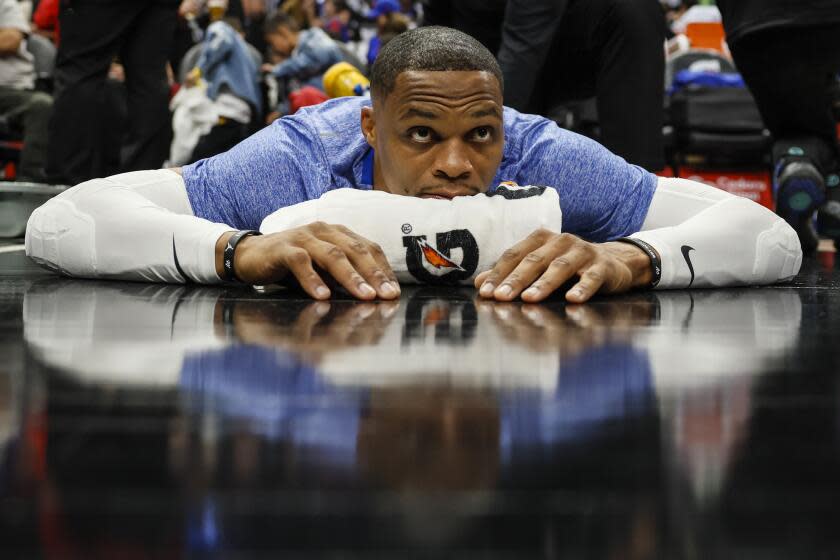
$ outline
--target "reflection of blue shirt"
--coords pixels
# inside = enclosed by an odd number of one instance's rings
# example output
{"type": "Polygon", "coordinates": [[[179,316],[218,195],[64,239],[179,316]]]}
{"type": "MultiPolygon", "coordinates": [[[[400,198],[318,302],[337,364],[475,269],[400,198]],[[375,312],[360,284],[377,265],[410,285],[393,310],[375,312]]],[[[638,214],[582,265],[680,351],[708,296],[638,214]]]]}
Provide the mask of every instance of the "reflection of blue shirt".
{"type": "MultiPolygon", "coordinates": [[[[296,114],[280,119],[227,152],[182,168],[190,203],[196,216],[238,228],[256,229],[267,215],[280,208],[317,198],[326,192],[338,188],[371,189],[363,178],[363,162],[370,149],[361,132],[360,111],[371,100],[348,97],[301,109],[296,114]]],[[[492,185],[508,179],[523,185],[550,185],[558,191],[563,213],[563,229],[593,241],[604,241],[639,231],[646,215],[656,184],[656,177],[641,168],[629,164],[590,139],[559,128],[554,122],[538,116],[521,114],[506,107],[504,117],[506,139],[503,159],[492,185]]]]}
{"type": "Polygon", "coordinates": [[[182,364],[181,385],[186,392],[190,406],[196,412],[220,414],[229,418],[248,419],[251,423],[250,430],[271,439],[289,441],[302,450],[309,450],[334,464],[354,463],[360,404],[359,393],[351,391],[338,391],[318,375],[312,368],[293,356],[282,351],[263,347],[243,345],[224,349],[188,355],[182,364]]]}
{"type": "Polygon", "coordinates": [[[646,352],[623,343],[603,346],[563,361],[555,394],[528,393],[501,398],[502,414],[501,446],[509,461],[517,448],[546,447],[557,444],[582,442],[598,434],[606,422],[637,417],[650,412],[655,402],[649,358],[646,352]]]}
{"type": "MultiPolygon", "coordinates": [[[[249,420],[253,431],[271,439],[288,441],[297,448],[300,456],[310,451],[320,464],[349,467],[354,466],[359,421],[369,389],[336,387],[309,366],[284,351],[254,346],[237,346],[188,356],[183,363],[181,384],[187,395],[187,401],[195,411],[249,420]]],[[[500,394],[501,426],[500,444],[505,462],[510,462],[518,449],[547,448],[558,444],[583,442],[598,434],[604,423],[649,413],[654,402],[651,372],[647,353],[626,344],[614,344],[592,349],[563,362],[556,392],[552,394],[535,390],[515,391],[500,394]]]]}

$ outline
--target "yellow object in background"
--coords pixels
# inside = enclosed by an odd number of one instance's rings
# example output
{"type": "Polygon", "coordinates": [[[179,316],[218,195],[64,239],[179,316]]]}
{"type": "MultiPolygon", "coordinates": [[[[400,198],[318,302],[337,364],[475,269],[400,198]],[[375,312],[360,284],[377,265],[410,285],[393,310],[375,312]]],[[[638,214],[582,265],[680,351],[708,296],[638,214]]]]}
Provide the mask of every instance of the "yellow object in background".
{"type": "Polygon", "coordinates": [[[223,19],[228,9],[228,0],[209,0],[207,6],[208,8],[209,18],[211,22],[219,21],[223,19]]]}
{"type": "Polygon", "coordinates": [[[328,96],[332,98],[350,96],[359,96],[366,95],[369,90],[370,82],[357,68],[346,62],[340,62],[330,67],[324,75],[323,80],[324,90],[328,96]]]}

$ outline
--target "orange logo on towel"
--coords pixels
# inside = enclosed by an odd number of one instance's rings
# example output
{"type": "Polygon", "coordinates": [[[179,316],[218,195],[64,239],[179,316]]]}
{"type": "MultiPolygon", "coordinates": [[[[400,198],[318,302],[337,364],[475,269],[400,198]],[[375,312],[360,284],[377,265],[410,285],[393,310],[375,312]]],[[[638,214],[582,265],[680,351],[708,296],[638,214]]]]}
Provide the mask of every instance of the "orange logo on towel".
{"type": "Polygon", "coordinates": [[[438,269],[443,268],[450,268],[462,271],[465,271],[462,267],[451,260],[432,247],[423,239],[418,239],[418,245],[420,246],[423,256],[428,263],[438,269]]]}

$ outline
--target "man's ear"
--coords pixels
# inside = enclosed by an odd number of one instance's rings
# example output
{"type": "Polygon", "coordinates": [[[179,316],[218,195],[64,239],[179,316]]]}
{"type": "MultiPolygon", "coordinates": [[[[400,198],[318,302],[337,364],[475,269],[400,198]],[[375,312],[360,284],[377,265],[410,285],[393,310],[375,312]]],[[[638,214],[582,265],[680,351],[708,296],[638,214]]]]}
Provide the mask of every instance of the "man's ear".
{"type": "Polygon", "coordinates": [[[363,107],[361,110],[361,128],[367,142],[371,148],[375,148],[376,141],[375,122],[375,117],[373,107],[363,107]]]}

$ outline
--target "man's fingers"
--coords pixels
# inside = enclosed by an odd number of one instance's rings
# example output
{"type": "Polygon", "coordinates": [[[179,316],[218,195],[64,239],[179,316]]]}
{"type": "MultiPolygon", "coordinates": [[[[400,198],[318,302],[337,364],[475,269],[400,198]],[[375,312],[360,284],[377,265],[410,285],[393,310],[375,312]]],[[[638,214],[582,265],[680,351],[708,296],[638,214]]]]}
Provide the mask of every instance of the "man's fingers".
{"type": "Polygon", "coordinates": [[[479,288],[490,274],[492,271],[490,270],[479,273],[474,280],[474,287],[479,288]]]}
{"type": "Polygon", "coordinates": [[[400,295],[399,285],[381,247],[356,234],[344,226],[335,226],[334,230],[320,237],[334,244],[342,250],[353,266],[369,285],[373,287],[380,298],[387,299],[394,299],[400,295]]]}
{"type": "Polygon", "coordinates": [[[549,232],[538,230],[506,251],[492,269],[479,282],[479,278],[476,279],[476,285],[479,289],[479,294],[483,297],[488,298],[495,297],[507,300],[511,299],[501,293],[496,293],[502,282],[519,264],[529,254],[544,244],[549,232]]]}
{"type": "Polygon", "coordinates": [[[301,248],[289,248],[281,258],[285,266],[295,277],[302,288],[312,297],[319,300],[329,299],[331,292],[320,276],[314,269],[312,260],[307,251],[301,248]]]}
{"type": "Polygon", "coordinates": [[[607,277],[607,269],[602,265],[594,265],[583,272],[580,279],[566,294],[567,301],[574,303],[582,303],[588,300],[597,293],[604,284],[607,277]]]}
{"type": "Polygon", "coordinates": [[[328,272],[333,278],[351,294],[358,299],[367,300],[375,299],[377,295],[376,291],[356,269],[351,262],[344,250],[337,245],[318,239],[312,239],[307,245],[307,249],[313,261],[328,272]]]}
{"type": "Polygon", "coordinates": [[[538,249],[527,254],[509,275],[503,279],[493,294],[497,300],[509,301],[517,297],[537,279],[547,275],[558,286],[567,280],[590,258],[588,254],[581,250],[573,247],[566,252],[560,252],[558,257],[558,251],[563,251],[560,240],[546,244],[538,249]]]}
{"type": "Polygon", "coordinates": [[[536,280],[525,286],[521,294],[522,300],[528,303],[538,302],[546,298],[565,284],[581,270],[592,257],[589,253],[579,248],[575,248],[551,259],[544,271],[536,280]]]}

